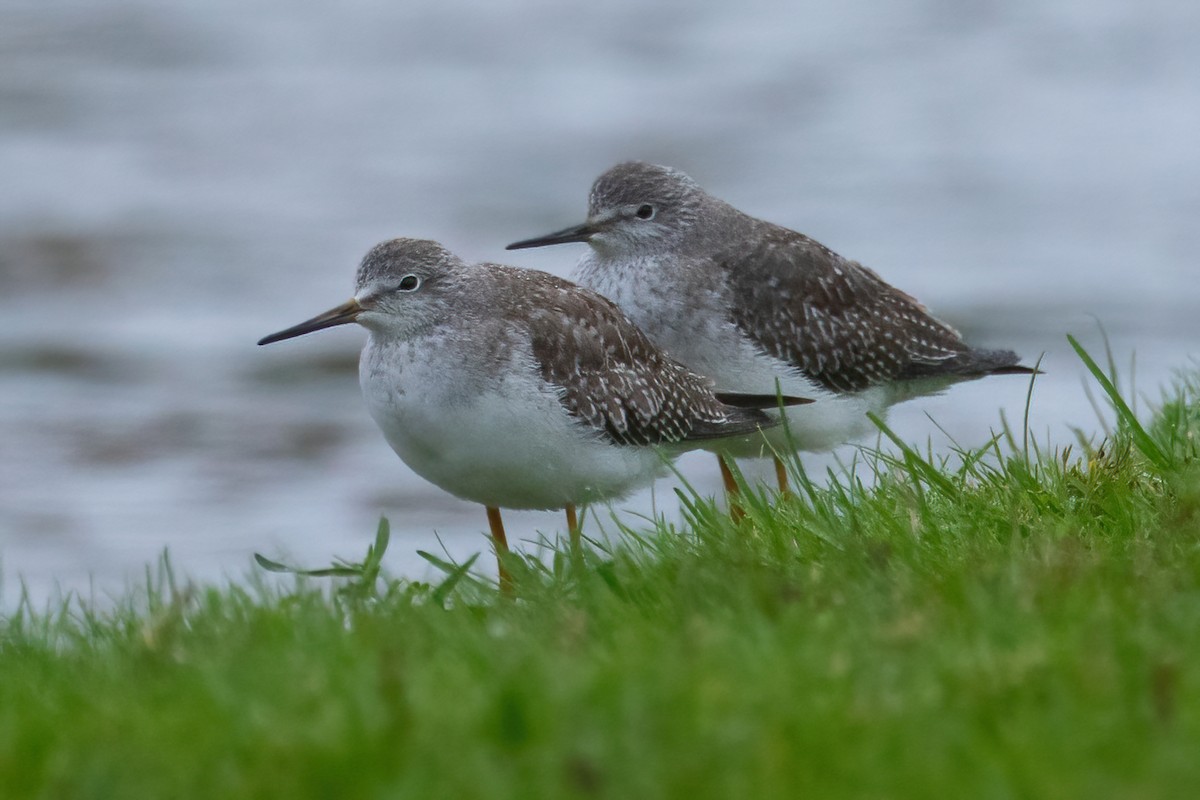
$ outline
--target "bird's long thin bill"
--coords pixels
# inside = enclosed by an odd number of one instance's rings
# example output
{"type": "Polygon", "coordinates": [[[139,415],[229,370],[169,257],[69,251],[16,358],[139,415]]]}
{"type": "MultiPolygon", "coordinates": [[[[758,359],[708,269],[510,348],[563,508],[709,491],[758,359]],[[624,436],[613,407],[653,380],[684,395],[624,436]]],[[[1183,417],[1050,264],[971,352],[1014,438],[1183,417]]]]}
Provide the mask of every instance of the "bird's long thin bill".
{"type": "Polygon", "coordinates": [[[363,309],[356,299],[352,299],[345,303],[324,313],[291,327],[264,337],[258,341],[257,345],[264,345],[299,336],[322,329],[354,322],[363,309]]]}
{"type": "Polygon", "coordinates": [[[587,242],[597,230],[589,224],[585,223],[542,236],[519,241],[506,246],[505,250],[513,250],[533,248],[566,243],[587,242]]]}

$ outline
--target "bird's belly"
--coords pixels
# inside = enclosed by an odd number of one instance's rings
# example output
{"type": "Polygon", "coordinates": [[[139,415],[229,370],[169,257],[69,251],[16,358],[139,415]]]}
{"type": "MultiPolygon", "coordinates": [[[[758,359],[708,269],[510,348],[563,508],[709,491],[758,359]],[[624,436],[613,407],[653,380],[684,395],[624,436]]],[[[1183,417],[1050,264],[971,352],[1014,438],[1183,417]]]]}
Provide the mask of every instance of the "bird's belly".
{"type": "Polygon", "coordinates": [[[569,415],[552,392],[513,386],[508,382],[495,391],[448,403],[413,392],[398,394],[385,386],[363,385],[368,407],[392,448],[413,471],[456,497],[491,506],[524,509],[550,509],[616,498],[653,479],[667,466],[665,460],[652,448],[613,445],[569,415]]]}
{"type": "MultiPolygon", "coordinates": [[[[763,431],[763,435],[746,439],[716,440],[710,448],[736,456],[754,457],[768,455],[771,448],[783,453],[799,450],[812,452],[825,451],[860,438],[876,430],[867,415],[869,411],[882,417],[888,405],[886,391],[872,388],[860,393],[842,394],[830,392],[802,375],[784,362],[755,352],[722,364],[688,364],[702,374],[709,369],[719,391],[759,394],[774,394],[815,399],[814,403],[787,407],[785,423],[763,431]]],[[[770,416],[778,418],[778,412],[770,411],[770,416]]]]}

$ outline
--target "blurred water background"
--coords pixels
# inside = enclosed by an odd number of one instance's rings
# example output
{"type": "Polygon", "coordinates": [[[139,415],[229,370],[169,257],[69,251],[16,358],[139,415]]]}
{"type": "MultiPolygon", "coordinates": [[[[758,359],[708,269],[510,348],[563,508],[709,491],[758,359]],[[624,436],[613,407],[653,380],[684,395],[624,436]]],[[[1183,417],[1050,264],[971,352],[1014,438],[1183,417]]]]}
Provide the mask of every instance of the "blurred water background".
{"type": "MultiPolygon", "coordinates": [[[[376,241],[401,234],[438,238],[468,258],[498,260],[570,275],[579,249],[504,253],[504,243],[581,221],[591,179],[614,162],[634,157],[676,165],[740,208],[806,232],[919,297],[980,345],[1014,347],[1031,361],[1046,353],[1029,417],[1039,439],[1069,444],[1073,426],[1100,432],[1065,332],[1099,348],[1101,320],[1127,377],[1136,353],[1136,387],[1150,401],[1200,350],[1200,147],[1200,5],[1186,0],[1017,2],[709,3],[618,0],[587,6],[540,0],[463,4],[426,0],[340,4],[220,0],[191,4],[125,0],[6,0],[0,7],[0,544],[3,604],[11,607],[23,580],[36,599],[62,588],[103,597],[135,581],[165,547],[180,571],[203,581],[247,574],[254,550],[318,565],[363,553],[381,513],[393,520],[392,572],[425,576],[417,548],[464,556],[487,547],[482,511],[415,478],[388,449],[361,405],[354,364],[364,334],[350,327],[259,350],[255,339],[347,299],[357,259],[376,241]]],[[[907,441],[980,445],[999,424],[1001,410],[1020,424],[1027,383],[998,377],[895,409],[890,421],[907,441]]],[[[508,513],[512,538],[562,529],[557,513],[508,513]]],[[[617,505],[636,513],[675,509],[671,481],[617,505]]],[[[710,457],[689,455],[681,468],[705,492],[720,486],[710,457]]],[[[815,456],[805,464],[822,471],[834,456],[815,456]]]]}

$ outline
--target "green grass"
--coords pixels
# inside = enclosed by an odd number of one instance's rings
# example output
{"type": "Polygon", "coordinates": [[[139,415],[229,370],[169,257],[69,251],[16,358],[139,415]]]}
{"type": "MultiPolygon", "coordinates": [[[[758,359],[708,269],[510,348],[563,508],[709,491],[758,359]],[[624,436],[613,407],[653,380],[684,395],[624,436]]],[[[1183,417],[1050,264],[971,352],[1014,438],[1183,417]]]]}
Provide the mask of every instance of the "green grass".
{"type": "Polygon", "coordinates": [[[1051,454],[1017,433],[939,462],[896,439],[890,456],[865,450],[852,476],[814,484],[798,471],[796,495],[785,503],[751,490],[737,525],[706,501],[685,493],[686,525],[629,532],[620,545],[572,553],[564,545],[543,562],[513,558],[519,598],[512,602],[459,566],[438,562],[447,578],[438,586],[394,581],[378,573],[385,535],[361,565],[343,564],[335,590],[322,578],[300,578],[295,588],[177,586],[164,568],[145,592],[104,613],[69,602],[50,612],[24,608],[0,621],[0,798],[329,797],[877,798],[1195,797],[1200,772],[1200,380],[1185,378],[1147,425],[1139,424],[1103,372],[1082,352],[1118,417],[1108,438],[1051,454]]]}

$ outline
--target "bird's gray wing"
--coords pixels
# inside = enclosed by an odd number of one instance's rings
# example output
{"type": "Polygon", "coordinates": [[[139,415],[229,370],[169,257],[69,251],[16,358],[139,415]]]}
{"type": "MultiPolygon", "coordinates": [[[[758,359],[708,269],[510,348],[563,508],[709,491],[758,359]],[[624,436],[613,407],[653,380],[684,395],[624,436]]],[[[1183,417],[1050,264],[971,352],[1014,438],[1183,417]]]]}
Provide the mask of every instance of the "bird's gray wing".
{"type": "Polygon", "coordinates": [[[771,423],[759,410],[728,407],[715,397],[706,379],[689,371],[657,348],[612,302],[599,295],[545,273],[533,273],[538,277],[525,287],[534,310],[529,317],[530,342],[543,379],[559,389],[561,402],[567,411],[619,444],[659,444],[751,433],[771,423]]]}
{"type": "MultiPolygon", "coordinates": [[[[726,271],[732,294],[732,322],[763,351],[788,363],[825,388],[835,392],[856,392],[884,382],[947,375],[971,375],[978,356],[988,351],[972,351],[954,329],[933,317],[917,300],[884,282],[873,270],[843,258],[807,236],[776,226],[763,226],[753,247],[723,254],[718,259],[726,271]]],[[[995,353],[1007,357],[1016,362],[1014,353],[995,353]]]]}

